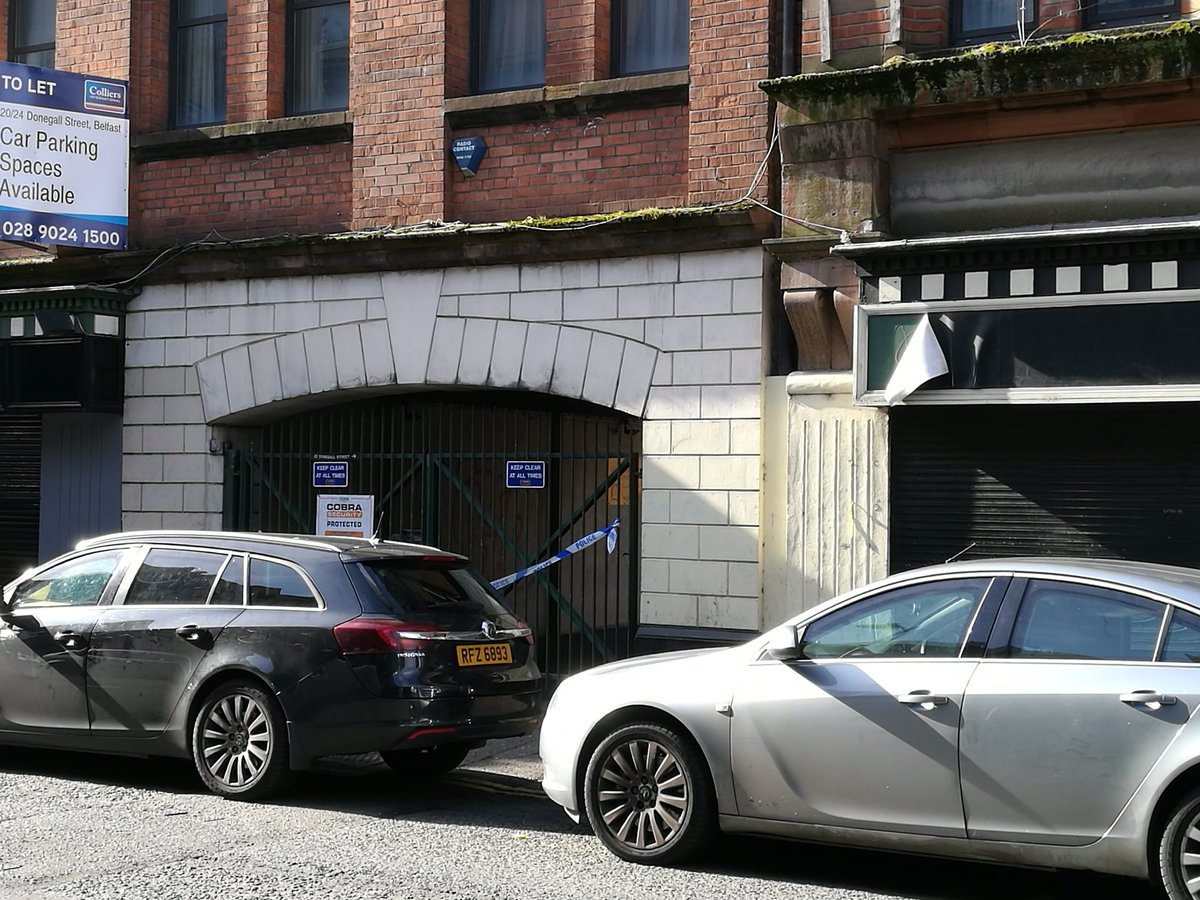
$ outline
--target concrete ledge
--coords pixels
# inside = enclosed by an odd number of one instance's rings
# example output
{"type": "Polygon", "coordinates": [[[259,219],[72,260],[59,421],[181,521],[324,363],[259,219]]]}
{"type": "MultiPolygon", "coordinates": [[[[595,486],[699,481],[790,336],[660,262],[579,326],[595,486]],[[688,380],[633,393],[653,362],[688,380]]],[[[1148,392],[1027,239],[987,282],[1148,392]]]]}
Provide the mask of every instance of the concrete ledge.
{"type": "Polygon", "coordinates": [[[839,395],[852,393],[854,385],[854,376],[852,372],[795,372],[787,375],[786,389],[788,396],[821,395],[839,395]]]}

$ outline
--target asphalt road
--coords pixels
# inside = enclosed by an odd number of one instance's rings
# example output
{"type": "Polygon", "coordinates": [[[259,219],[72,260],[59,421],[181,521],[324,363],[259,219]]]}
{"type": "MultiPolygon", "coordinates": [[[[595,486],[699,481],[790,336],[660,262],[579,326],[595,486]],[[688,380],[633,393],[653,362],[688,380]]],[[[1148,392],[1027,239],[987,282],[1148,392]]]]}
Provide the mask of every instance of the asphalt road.
{"type": "Polygon", "coordinates": [[[1151,900],[1155,894],[1138,882],[1078,874],[1037,872],[761,840],[725,838],[702,864],[688,869],[655,869],[621,863],[543,797],[537,783],[537,765],[528,745],[499,756],[476,752],[465,768],[441,780],[405,781],[365,759],[339,759],[304,777],[278,802],[257,805],[225,801],[204,792],[186,762],[0,749],[0,898],[119,898],[135,900],[274,898],[433,898],[437,900],[542,900],[676,898],[823,900],[894,897],[936,900],[1075,900],[1151,900]]]}

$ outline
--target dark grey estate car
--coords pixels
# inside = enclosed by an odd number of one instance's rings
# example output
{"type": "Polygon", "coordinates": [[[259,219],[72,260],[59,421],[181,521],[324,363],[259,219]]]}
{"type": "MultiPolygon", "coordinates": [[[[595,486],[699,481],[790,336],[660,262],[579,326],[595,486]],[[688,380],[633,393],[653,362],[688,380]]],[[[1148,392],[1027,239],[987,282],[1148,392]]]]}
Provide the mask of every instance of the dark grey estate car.
{"type": "Polygon", "coordinates": [[[0,743],[191,758],[208,789],[231,798],[259,799],[283,787],[292,774],[323,755],[377,752],[398,772],[427,774],[448,771],[485,740],[524,734],[537,725],[542,684],[529,628],[507,609],[463,557],[425,546],[359,539],[183,531],[123,533],[94,539],[6,585],[0,612],[0,743]]]}

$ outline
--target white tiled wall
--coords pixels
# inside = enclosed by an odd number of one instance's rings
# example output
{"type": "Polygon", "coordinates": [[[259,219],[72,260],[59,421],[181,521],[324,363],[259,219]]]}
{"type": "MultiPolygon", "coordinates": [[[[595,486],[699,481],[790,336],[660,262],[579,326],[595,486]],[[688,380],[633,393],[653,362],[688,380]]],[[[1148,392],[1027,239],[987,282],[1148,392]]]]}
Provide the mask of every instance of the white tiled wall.
{"type": "Polygon", "coordinates": [[[761,250],[753,248],[638,258],[469,268],[440,271],[281,278],[148,287],[130,308],[128,331],[123,527],[220,527],[223,459],[208,452],[210,439],[222,440],[222,429],[204,424],[279,401],[390,384],[480,385],[554,393],[617,409],[643,419],[642,623],[756,629],[760,624],[759,559],[761,250]]]}

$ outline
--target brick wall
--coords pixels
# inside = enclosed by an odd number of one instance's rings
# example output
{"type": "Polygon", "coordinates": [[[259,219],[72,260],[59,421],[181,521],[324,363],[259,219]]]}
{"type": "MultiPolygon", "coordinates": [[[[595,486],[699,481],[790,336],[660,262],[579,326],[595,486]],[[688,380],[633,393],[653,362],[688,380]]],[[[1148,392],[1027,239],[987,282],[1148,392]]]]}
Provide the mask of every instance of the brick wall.
{"type": "Polygon", "coordinates": [[[910,0],[902,8],[902,40],[905,45],[916,49],[945,47],[949,40],[950,26],[949,0],[910,0]]]}
{"type": "MultiPolygon", "coordinates": [[[[132,245],[201,238],[212,228],[228,234],[263,234],[302,227],[318,231],[388,227],[433,219],[506,220],[532,215],[566,215],[735,200],[748,190],[767,148],[769,103],[756,85],[767,73],[768,0],[725,0],[693,3],[690,43],[691,72],[687,106],[667,101],[648,109],[643,98],[623,110],[619,100],[601,115],[581,114],[467,129],[458,134],[484,134],[491,150],[480,176],[468,182],[451,160],[443,101],[469,92],[470,4],[423,0],[357,0],[351,4],[351,88],[352,144],[339,149],[281,150],[134,164],[131,171],[132,245]]],[[[62,68],[131,80],[131,131],[135,135],[163,132],[169,125],[170,0],[59,0],[58,63],[62,68]]],[[[228,6],[227,121],[231,126],[282,117],[285,103],[286,0],[248,0],[228,6]]],[[[610,63],[610,0],[547,0],[547,99],[552,103],[554,87],[608,79],[610,63]]]]}
{"type": "Polygon", "coordinates": [[[226,118],[228,122],[245,122],[279,117],[284,114],[286,9],[284,5],[270,0],[247,0],[239,3],[229,3],[227,26],[227,93],[226,118]]]}
{"type": "Polygon", "coordinates": [[[385,227],[442,218],[448,157],[441,108],[446,92],[445,65],[446,5],[438,0],[394,0],[390,3],[354,4],[351,25],[351,106],[354,117],[353,225],[357,228],[385,227]]]}
{"type": "MultiPolygon", "coordinates": [[[[748,190],[764,156],[769,135],[768,108],[755,84],[768,75],[769,3],[765,0],[721,0],[717,2],[693,3],[690,39],[690,87],[688,148],[689,188],[688,202],[694,204],[735,200],[748,190]]],[[[759,183],[758,197],[766,197],[766,183],[759,183]]]]}
{"type": "Polygon", "coordinates": [[[606,76],[596,70],[596,38],[600,30],[607,30],[607,20],[602,23],[598,20],[596,7],[592,0],[546,0],[546,27],[547,31],[546,74],[545,80],[547,85],[562,85],[595,80],[606,76]]]}
{"type": "Polygon", "coordinates": [[[131,44],[131,0],[57,0],[55,65],[58,69],[120,79],[128,79],[131,44]]]}
{"type": "Polygon", "coordinates": [[[688,115],[686,108],[613,112],[602,115],[472,129],[450,136],[483,135],[489,149],[477,175],[469,178],[456,170],[451,174],[449,212],[452,219],[471,222],[506,221],[531,215],[559,216],[616,211],[649,206],[679,206],[687,200],[687,161],[682,151],[687,141],[688,115]]]}
{"type": "Polygon", "coordinates": [[[445,45],[444,49],[445,71],[445,97],[460,97],[469,94],[470,59],[471,53],[470,2],[446,3],[445,16],[445,45]]]}
{"type": "Polygon", "coordinates": [[[150,133],[165,130],[168,122],[169,23],[170,19],[169,0],[132,0],[131,39],[133,50],[128,77],[131,83],[130,100],[130,125],[132,133],[150,133]]]}
{"type": "Polygon", "coordinates": [[[206,238],[212,231],[214,239],[345,230],[351,217],[350,198],[351,171],[350,148],[345,144],[329,144],[306,148],[283,149],[267,153],[249,153],[145,163],[132,169],[130,193],[131,229],[142,235],[152,235],[156,245],[206,238]]]}

